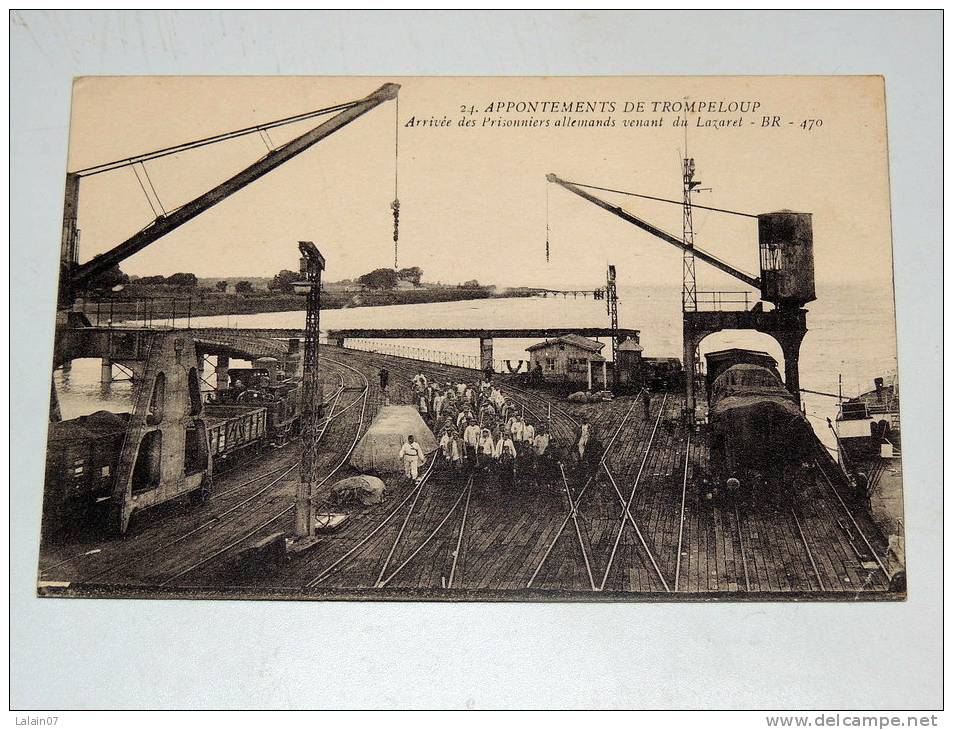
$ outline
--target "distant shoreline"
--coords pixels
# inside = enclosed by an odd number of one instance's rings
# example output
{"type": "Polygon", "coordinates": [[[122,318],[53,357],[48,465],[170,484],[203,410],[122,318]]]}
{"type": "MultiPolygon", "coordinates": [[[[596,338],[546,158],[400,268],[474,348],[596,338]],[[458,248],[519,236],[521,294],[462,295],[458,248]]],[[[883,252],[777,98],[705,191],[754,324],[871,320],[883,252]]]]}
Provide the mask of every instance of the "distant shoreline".
{"type": "MultiPolygon", "coordinates": [[[[93,324],[107,322],[134,321],[212,316],[259,314],[292,311],[304,311],[306,304],[304,295],[258,291],[245,294],[225,293],[207,290],[179,291],[166,289],[161,291],[130,292],[123,297],[118,296],[97,301],[86,301],[81,308],[93,324]]],[[[448,287],[350,292],[339,290],[322,290],[321,307],[326,310],[349,308],[451,302],[499,298],[522,298],[535,296],[541,290],[525,288],[498,289],[489,287],[463,288],[448,287]]]]}

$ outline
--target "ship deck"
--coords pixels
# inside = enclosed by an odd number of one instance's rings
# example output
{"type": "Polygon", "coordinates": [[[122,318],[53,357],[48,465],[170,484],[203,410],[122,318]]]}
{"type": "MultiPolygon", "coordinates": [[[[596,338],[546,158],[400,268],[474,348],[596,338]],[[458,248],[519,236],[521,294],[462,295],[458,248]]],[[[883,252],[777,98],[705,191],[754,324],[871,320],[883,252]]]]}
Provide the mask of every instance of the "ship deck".
{"type": "MultiPolygon", "coordinates": [[[[389,479],[385,503],[350,510],[350,519],[340,531],[321,536],[315,548],[293,558],[266,559],[249,549],[270,533],[291,530],[297,444],[218,478],[211,503],[203,507],[171,505],[146,513],[125,538],[100,543],[95,538],[73,539],[41,549],[41,592],[69,595],[208,596],[319,598],[522,600],[653,600],[900,599],[904,594],[890,592],[888,575],[896,568],[881,532],[865,511],[851,505],[830,466],[820,462],[811,482],[782,503],[709,501],[696,485],[696,478],[709,471],[710,457],[706,433],[683,425],[681,394],[653,394],[647,412],[641,399],[623,397],[607,403],[578,405],[514,387],[507,392],[536,421],[549,415],[555,440],[568,446],[580,417],[588,416],[605,457],[603,465],[566,466],[565,475],[538,482],[523,473],[510,488],[481,472],[459,476],[438,462],[419,488],[397,477],[389,479]]],[[[326,433],[319,469],[333,477],[319,489],[319,499],[327,496],[332,481],[355,473],[345,464],[347,453],[383,403],[375,376],[382,363],[391,371],[392,402],[410,402],[410,376],[418,370],[444,379],[478,379],[474,371],[330,347],[322,348],[323,366],[349,384],[326,433]]]]}

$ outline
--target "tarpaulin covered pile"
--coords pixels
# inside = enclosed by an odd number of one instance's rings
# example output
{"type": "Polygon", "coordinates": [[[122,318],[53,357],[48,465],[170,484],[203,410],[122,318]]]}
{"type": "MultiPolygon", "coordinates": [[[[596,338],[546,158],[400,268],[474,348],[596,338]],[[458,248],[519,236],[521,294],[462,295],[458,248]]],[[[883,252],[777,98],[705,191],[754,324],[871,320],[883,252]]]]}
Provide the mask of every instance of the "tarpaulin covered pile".
{"type": "Polygon", "coordinates": [[[332,500],[336,505],[343,506],[354,504],[371,505],[383,502],[385,486],[382,480],[373,476],[361,475],[362,476],[350,477],[336,482],[331,489],[332,500]]]}
{"type": "Polygon", "coordinates": [[[357,445],[350,459],[350,464],[360,471],[382,474],[403,472],[403,465],[397,456],[408,435],[413,435],[415,440],[419,442],[425,454],[429,454],[435,451],[437,447],[436,439],[413,406],[385,406],[379,412],[366,432],[357,445]]]}
{"type": "Polygon", "coordinates": [[[812,450],[814,436],[813,431],[790,394],[771,370],[756,365],[736,365],[723,373],[713,382],[710,418],[713,431],[713,446],[721,450],[730,465],[744,465],[759,469],[776,468],[787,462],[799,460],[812,450]]]}

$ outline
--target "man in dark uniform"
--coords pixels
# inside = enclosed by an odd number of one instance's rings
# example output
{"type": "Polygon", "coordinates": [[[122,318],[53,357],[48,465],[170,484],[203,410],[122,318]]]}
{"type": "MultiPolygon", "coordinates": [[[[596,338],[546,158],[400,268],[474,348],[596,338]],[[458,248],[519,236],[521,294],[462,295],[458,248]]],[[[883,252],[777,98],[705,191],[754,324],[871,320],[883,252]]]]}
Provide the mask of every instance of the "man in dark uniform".
{"type": "Polygon", "coordinates": [[[532,372],[532,383],[537,386],[542,385],[544,379],[543,370],[541,364],[537,361],[535,368],[532,372]]]}
{"type": "Polygon", "coordinates": [[[380,387],[386,401],[387,395],[387,390],[389,382],[389,372],[385,367],[381,367],[379,374],[380,387]]]}

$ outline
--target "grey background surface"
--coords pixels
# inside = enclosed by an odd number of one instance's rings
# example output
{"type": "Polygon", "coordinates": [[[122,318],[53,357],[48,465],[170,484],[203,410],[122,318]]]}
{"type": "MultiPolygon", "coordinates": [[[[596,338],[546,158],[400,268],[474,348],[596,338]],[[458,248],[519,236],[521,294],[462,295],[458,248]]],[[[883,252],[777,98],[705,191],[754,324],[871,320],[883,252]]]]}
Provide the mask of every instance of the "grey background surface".
{"type": "Polygon", "coordinates": [[[937,708],[941,702],[941,243],[941,15],[937,12],[800,13],[534,12],[12,12],[11,23],[11,478],[11,705],[19,709],[144,707],[592,707],[937,708]],[[884,74],[887,89],[897,305],[902,386],[909,601],[899,604],[617,604],[407,604],[38,600],[34,596],[58,253],[72,76],[97,74],[469,74],[488,75],[685,74],[833,74],[884,74]]]}

